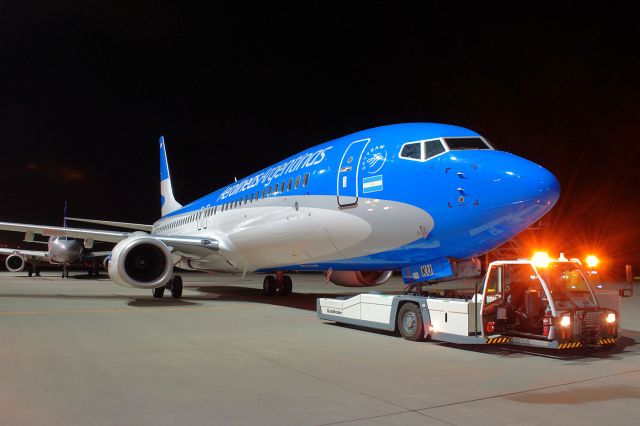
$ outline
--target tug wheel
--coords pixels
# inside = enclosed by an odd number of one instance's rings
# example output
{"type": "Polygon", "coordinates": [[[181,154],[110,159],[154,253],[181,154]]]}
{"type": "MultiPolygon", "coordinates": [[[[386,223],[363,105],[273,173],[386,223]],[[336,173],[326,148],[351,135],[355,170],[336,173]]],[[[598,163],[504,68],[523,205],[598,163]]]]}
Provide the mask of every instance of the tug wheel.
{"type": "Polygon", "coordinates": [[[419,341],[424,340],[424,326],[421,313],[419,307],[412,303],[407,303],[402,306],[397,317],[397,326],[399,331],[403,338],[412,341],[419,341]]]}

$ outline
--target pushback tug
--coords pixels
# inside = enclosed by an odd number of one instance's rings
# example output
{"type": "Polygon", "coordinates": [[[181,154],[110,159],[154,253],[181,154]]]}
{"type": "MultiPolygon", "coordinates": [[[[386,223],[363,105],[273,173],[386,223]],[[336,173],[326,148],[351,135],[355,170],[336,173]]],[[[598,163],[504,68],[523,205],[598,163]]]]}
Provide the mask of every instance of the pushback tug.
{"type": "Polygon", "coordinates": [[[398,331],[406,339],[414,341],[429,339],[461,344],[504,344],[556,349],[591,348],[605,347],[615,344],[619,336],[618,318],[619,304],[605,307],[600,304],[588,279],[589,273],[577,258],[569,260],[562,255],[557,259],[551,260],[548,256],[536,256],[530,260],[496,261],[489,264],[481,294],[476,290],[473,295],[450,297],[423,296],[419,290],[416,294],[393,295],[361,294],[347,299],[321,298],[317,300],[317,311],[319,319],[383,330],[398,331]]]}

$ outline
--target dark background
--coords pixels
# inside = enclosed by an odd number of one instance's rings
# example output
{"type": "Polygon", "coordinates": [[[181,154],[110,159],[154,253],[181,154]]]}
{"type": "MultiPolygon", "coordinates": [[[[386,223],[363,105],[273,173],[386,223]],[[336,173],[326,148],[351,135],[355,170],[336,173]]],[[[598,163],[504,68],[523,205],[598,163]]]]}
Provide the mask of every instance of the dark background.
{"type": "MultiPolygon", "coordinates": [[[[176,199],[185,203],[310,146],[353,132],[384,124],[418,121],[457,124],[480,132],[501,149],[520,155],[549,168],[562,183],[560,202],[543,221],[545,231],[533,233],[534,245],[579,256],[593,250],[615,264],[640,263],[638,172],[640,162],[638,25],[634,14],[625,9],[543,8],[539,5],[492,8],[433,4],[417,7],[368,2],[361,6],[305,3],[305,7],[254,6],[248,3],[187,9],[183,6],[88,1],[11,7],[0,3],[0,164],[3,178],[0,221],[61,224],[64,200],[68,200],[70,216],[151,223],[159,216],[158,137],[165,134],[176,199]]],[[[19,242],[19,236],[4,232],[0,237],[7,243],[19,242]]]]}

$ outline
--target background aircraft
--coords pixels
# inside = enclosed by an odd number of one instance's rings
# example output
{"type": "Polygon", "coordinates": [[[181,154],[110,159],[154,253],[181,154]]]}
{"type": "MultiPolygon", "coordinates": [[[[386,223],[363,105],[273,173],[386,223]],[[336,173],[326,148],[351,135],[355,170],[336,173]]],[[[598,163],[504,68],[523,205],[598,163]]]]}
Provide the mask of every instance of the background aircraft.
{"type": "MultiPolygon", "coordinates": [[[[7,255],[5,266],[10,272],[20,272],[26,268],[29,276],[35,275],[40,277],[39,261],[62,266],[62,278],[69,277],[68,266],[89,266],[89,276],[98,276],[101,260],[106,270],[106,261],[111,251],[103,251],[97,252],[85,251],[85,248],[92,248],[93,240],[82,241],[64,236],[51,236],[47,242],[41,241],[35,241],[33,233],[25,233],[25,242],[47,243],[47,251],[36,250],[5,248],[0,248],[0,255],[7,255]]],[[[67,203],[65,200],[64,211],[63,228],[67,227],[67,203]]]]}
{"type": "MultiPolygon", "coordinates": [[[[47,262],[51,264],[62,266],[62,277],[69,277],[68,267],[73,266],[83,266],[88,265],[89,269],[89,276],[98,276],[100,265],[109,255],[110,251],[95,252],[85,251],[83,241],[65,237],[50,237],[47,243],[48,247],[46,251],[6,248],[0,248],[0,254],[7,255],[5,262],[6,268],[12,272],[18,272],[22,271],[26,268],[29,276],[35,275],[40,276],[39,262],[47,262]]],[[[103,263],[103,267],[106,267],[106,263],[103,263]]]]}
{"type": "Polygon", "coordinates": [[[153,224],[150,234],[140,230],[125,232],[0,222],[0,229],[20,232],[63,236],[115,243],[108,268],[110,277],[119,285],[152,289],[155,297],[162,297],[166,286],[175,298],[182,295],[182,279],[172,274],[174,265],[184,269],[238,273],[257,272],[267,273],[263,287],[266,295],[291,293],[292,281],[285,271],[325,271],[328,280],[338,285],[356,287],[379,285],[387,281],[394,270],[401,270],[405,283],[415,285],[480,274],[480,262],[475,258],[507,241],[538,220],[554,206],[559,196],[559,184],[552,174],[537,164],[511,154],[495,150],[486,140],[474,131],[460,127],[433,123],[411,123],[385,126],[362,131],[313,147],[183,206],[174,199],[163,137],[160,137],[161,218],[153,224]]]}

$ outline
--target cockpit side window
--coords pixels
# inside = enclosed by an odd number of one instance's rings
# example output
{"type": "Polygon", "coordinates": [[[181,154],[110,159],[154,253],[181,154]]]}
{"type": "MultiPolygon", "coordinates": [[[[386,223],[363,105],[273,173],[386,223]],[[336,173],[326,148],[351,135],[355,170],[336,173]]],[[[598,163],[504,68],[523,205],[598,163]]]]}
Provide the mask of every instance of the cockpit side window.
{"type": "Polygon", "coordinates": [[[425,141],[425,151],[426,155],[425,158],[428,159],[433,157],[446,151],[440,139],[432,140],[425,141]]]}
{"type": "Polygon", "coordinates": [[[411,159],[418,160],[422,160],[422,142],[414,142],[412,143],[408,143],[403,146],[400,155],[401,158],[411,159]]]}
{"type": "Polygon", "coordinates": [[[479,137],[462,137],[460,138],[445,138],[445,141],[448,146],[450,150],[481,150],[492,149],[484,140],[479,137]]]}

